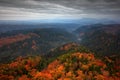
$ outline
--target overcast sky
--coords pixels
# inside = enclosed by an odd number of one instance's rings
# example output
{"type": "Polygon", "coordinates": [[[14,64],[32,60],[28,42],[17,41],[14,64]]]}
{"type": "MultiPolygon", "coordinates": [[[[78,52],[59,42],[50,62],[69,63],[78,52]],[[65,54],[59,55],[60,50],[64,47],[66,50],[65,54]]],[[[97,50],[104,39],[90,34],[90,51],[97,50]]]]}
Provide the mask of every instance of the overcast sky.
{"type": "Polygon", "coordinates": [[[120,17],[120,0],[0,0],[0,20],[22,20],[45,19],[73,19],[90,18],[95,18],[99,19],[103,18],[114,19],[119,19],[120,17]]]}

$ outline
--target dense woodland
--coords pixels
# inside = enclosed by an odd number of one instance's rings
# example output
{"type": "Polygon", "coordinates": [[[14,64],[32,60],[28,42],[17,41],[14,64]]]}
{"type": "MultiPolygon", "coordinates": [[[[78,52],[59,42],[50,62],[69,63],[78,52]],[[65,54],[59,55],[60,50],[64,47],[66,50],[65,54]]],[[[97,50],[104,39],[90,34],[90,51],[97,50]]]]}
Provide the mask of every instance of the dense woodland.
{"type": "Polygon", "coordinates": [[[101,24],[96,24],[92,25],[89,25],[80,27],[74,31],[72,32],[68,31],[64,29],[56,28],[47,28],[33,29],[19,30],[9,31],[4,33],[0,33],[0,80],[119,80],[120,78],[120,36],[119,38],[120,32],[120,25],[118,24],[105,25],[101,24]]]}
{"type": "MultiPolygon", "coordinates": [[[[58,53],[56,56],[47,57],[35,56],[19,57],[17,58],[13,61],[7,64],[1,64],[0,67],[0,80],[38,80],[89,80],[119,80],[120,78],[120,60],[117,56],[113,56],[107,57],[107,56],[102,58],[98,57],[92,53],[87,49],[81,46],[75,45],[75,43],[69,43],[71,44],[67,44],[56,49],[60,51],[58,53]]],[[[52,53],[55,54],[57,50],[53,50],[52,53]]]]}
{"type": "Polygon", "coordinates": [[[116,54],[119,55],[120,55],[120,25],[118,24],[102,25],[104,24],[96,24],[94,25],[90,25],[81,27],[76,30],[75,33],[77,33],[79,38],[81,38],[80,44],[87,47],[94,52],[102,55],[107,55],[107,56],[116,54]]]}
{"type": "Polygon", "coordinates": [[[75,41],[76,37],[72,35],[74,34],[69,33],[66,31],[62,29],[50,28],[43,28],[41,29],[37,29],[23,30],[19,30],[6,33],[1,33],[0,35],[1,39],[0,37],[0,44],[1,42],[0,47],[1,45],[0,50],[0,62],[4,62],[4,61],[5,58],[6,61],[5,62],[8,61],[12,60],[19,56],[34,55],[39,55],[37,54],[43,55],[47,54],[52,49],[62,45],[69,42],[75,41]]]}

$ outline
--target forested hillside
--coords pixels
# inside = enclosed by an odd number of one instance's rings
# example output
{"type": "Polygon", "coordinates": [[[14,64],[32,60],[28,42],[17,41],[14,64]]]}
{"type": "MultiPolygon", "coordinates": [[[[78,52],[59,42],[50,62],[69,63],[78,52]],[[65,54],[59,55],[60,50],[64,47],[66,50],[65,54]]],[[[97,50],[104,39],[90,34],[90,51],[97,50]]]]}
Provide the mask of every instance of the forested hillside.
{"type": "Polygon", "coordinates": [[[81,41],[79,41],[81,45],[88,47],[89,49],[97,53],[100,53],[100,55],[111,55],[116,54],[120,55],[120,35],[119,37],[120,33],[120,25],[118,24],[102,25],[104,24],[96,24],[94,25],[90,25],[81,27],[76,30],[75,33],[77,33],[78,39],[81,41]]]}
{"type": "Polygon", "coordinates": [[[75,45],[75,43],[70,43],[57,48],[55,52],[54,51],[51,53],[55,54],[56,52],[60,55],[48,57],[35,56],[19,57],[15,60],[7,64],[0,64],[0,80],[89,80],[119,80],[120,78],[120,60],[117,56],[103,57],[101,58],[97,56],[92,53],[87,49],[81,46],[75,45]],[[57,51],[58,49],[58,52],[57,51]],[[65,54],[62,54],[63,53],[65,54]]]}
{"type": "Polygon", "coordinates": [[[120,29],[119,25],[109,25],[93,24],[95,25],[91,25],[80,27],[75,31],[73,32],[69,32],[63,29],[55,28],[46,28],[36,29],[20,30],[10,31],[5,33],[1,33],[0,36],[0,80],[119,80],[120,78],[120,36],[119,38],[120,33],[120,29]]]}
{"type": "Polygon", "coordinates": [[[65,30],[56,28],[45,28],[41,29],[34,29],[24,30],[20,30],[3,33],[0,34],[0,62],[6,62],[14,59],[19,56],[33,55],[37,55],[39,54],[44,55],[48,53],[52,49],[67,43],[70,42],[75,41],[76,39],[74,35],[70,33],[65,30]],[[5,60],[7,61],[4,61],[5,60]]]}

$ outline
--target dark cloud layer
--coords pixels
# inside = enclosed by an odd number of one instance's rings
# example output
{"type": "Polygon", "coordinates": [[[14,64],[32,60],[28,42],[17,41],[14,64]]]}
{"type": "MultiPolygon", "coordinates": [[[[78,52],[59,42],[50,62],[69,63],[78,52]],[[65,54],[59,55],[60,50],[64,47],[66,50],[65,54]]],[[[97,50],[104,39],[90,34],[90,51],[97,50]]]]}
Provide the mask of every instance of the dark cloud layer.
{"type": "Polygon", "coordinates": [[[24,19],[22,18],[31,19],[40,19],[55,18],[59,17],[60,18],[85,18],[83,17],[88,18],[86,17],[91,18],[119,18],[120,14],[120,0],[0,0],[0,19],[24,19]]]}

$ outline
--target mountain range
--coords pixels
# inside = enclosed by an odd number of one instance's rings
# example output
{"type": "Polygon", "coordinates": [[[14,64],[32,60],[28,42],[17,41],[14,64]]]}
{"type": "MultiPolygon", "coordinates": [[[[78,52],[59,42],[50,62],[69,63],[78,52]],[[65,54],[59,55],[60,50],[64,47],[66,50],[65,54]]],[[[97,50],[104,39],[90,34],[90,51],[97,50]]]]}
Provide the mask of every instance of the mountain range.
{"type": "Polygon", "coordinates": [[[0,80],[119,80],[120,78],[120,35],[120,24],[90,24],[84,25],[76,24],[53,24],[49,23],[51,24],[44,24],[34,27],[34,29],[32,25],[26,26],[25,24],[22,28],[20,24],[19,27],[15,25],[11,25],[11,29],[10,30],[10,25],[5,27],[2,24],[3,32],[0,33],[0,80]],[[16,29],[13,28],[16,27],[16,29]]]}

